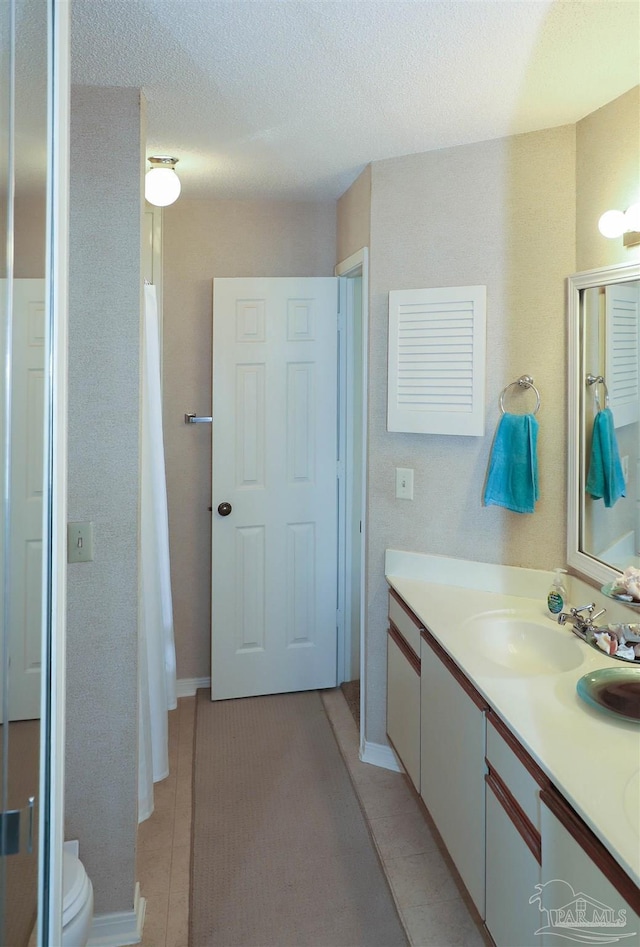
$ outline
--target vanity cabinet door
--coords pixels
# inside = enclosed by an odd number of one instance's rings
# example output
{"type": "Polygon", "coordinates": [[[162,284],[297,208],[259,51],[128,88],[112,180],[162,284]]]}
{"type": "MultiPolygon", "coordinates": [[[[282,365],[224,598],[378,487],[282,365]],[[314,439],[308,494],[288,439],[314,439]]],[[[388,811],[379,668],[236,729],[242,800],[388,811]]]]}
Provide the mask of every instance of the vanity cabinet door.
{"type": "Polygon", "coordinates": [[[542,860],[541,889],[538,907],[540,914],[539,928],[545,929],[541,939],[543,947],[557,947],[560,940],[585,940],[586,935],[594,942],[618,942],[630,945],[640,945],[640,890],[612,856],[562,797],[552,790],[541,793],[542,860]],[[572,935],[572,927],[583,937],[572,935]]]}
{"type": "Polygon", "coordinates": [[[486,777],[486,926],[497,947],[529,947],[540,938],[534,935],[541,924],[537,903],[529,903],[541,878],[540,788],[549,784],[543,773],[493,711],[487,713],[486,777]]]}
{"type": "Polygon", "coordinates": [[[536,904],[531,905],[528,900],[535,892],[540,879],[540,864],[525,841],[512,812],[507,808],[489,780],[486,795],[486,926],[497,947],[529,947],[536,942],[535,931],[540,927],[540,915],[536,904]]]}
{"type": "Polygon", "coordinates": [[[418,792],[420,788],[420,659],[412,652],[408,653],[408,647],[395,628],[390,626],[387,642],[387,734],[392,745],[418,792]]]}
{"type": "Polygon", "coordinates": [[[468,891],[480,914],[484,918],[485,872],[485,811],[484,788],[485,725],[484,716],[486,705],[439,644],[427,633],[423,633],[421,645],[421,795],[468,891]]]}
{"type": "Polygon", "coordinates": [[[387,736],[417,791],[420,792],[420,692],[421,686],[420,637],[422,626],[419,620],[398,594],[391,588],[389,595],[387,655],[387,736]]]}

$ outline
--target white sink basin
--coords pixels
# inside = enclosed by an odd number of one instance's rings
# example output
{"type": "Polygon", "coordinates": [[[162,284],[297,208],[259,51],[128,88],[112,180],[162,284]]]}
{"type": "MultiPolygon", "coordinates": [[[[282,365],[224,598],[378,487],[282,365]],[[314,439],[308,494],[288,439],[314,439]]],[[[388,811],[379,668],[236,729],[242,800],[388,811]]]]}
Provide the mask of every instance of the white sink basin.
{"type": "Polygon", "coordinates": [[[511,609],[482,613],[464,622],[460,632],[465,634],[465,643],[472,650],[494,665],[525,675],[554,674],[576,668],[583,662],[584,654],[580,642],[571,632],[535,616],[524,616],[511,609]]]}

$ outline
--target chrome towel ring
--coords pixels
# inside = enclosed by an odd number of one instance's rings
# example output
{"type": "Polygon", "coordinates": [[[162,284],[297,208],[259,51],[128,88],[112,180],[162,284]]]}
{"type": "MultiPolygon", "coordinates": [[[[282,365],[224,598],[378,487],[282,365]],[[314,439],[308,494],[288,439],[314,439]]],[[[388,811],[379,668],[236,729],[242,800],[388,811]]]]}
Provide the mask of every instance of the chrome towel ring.
{"type": "Polygon", "coordinates": [[[506,413],[504,405],[504,399],[505,395],[509,389],[515,386],[522,388],[530,388],[535,392],[536,398],[536,404],[532,414],[537,414],[540,404],[540,395],[538,390],[533,383],[533,378],[525,374],[515,381],[507,385],[501,393],[499,401],[500,407],[503,414],[506,413]]]}
{"type": "MultiPolygon", "coordinates": [[[[607,386],[603,376],[601,375],[596,376],[590,373],[586,377],[586,381],[587,385],[591,386],[595,385],[596,386],[600,384],[603,386],[605,395],[605,408],[609,406],[609,396],[607,386]]],[[[598,410],[600,410],[600,401],[597,386],[594,390],[595,399],[598,410]]]]}

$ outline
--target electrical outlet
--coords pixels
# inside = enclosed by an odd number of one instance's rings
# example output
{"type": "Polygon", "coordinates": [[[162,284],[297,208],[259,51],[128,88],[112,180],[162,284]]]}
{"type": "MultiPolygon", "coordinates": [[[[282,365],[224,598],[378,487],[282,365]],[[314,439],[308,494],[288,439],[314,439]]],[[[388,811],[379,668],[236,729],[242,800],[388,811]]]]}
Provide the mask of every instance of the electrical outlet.
{"type": "Polygon", "coordinates": [[[625,484],[628,484],[629,480],[629,455],[625,455],[621,458],[621,462],[625,484]]]}
{"type": "Polygon", "coordinates": [[[396,468],[396,498],[413,500],[414,490],[414,470],[409,468],[396,468]]]}
{"type": "Polygon", "coordinates": [[[93,561],[93,522],[70,522],[68,525],[68,562],[71,563],[93,561]]]}

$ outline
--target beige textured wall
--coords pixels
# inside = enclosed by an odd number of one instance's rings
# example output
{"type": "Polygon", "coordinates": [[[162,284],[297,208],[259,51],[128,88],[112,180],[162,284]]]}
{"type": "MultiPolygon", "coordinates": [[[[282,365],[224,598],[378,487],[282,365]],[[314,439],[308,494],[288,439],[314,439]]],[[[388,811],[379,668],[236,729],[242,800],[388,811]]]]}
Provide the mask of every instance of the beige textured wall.
{"type": "Polygon", "coordinates": [[[576,149],[577,155],[576,172],[577,194],[576,239],[577,258],[575,270],[580,271],[619,263],[630,262],[640,258],[640,248],[624,248],[621,238],[608,240],[598,232],[597,222],[603,212],[610,209],[626,210],[629,205],[640,200],[640,85],[636,87],[577,123],[576,130],[576,149]]]}
{"type": "Polygon", "coordinates": [[[370,246],[371,185],[371,165],[368,165],[345,193],[340,197],[337,207],[337,261],[340,262],[346,259],[359,249],[370,246]]]}
{"type": "MultiPolygon", "coordinates": [[[[577,192],[576,227],[577,271],[640,260],[640,247],[624,248],[622,238],[608,239],[599,234],[597,222],[603,211],[614,208],[623,210],[640,198],[640,85],[576,123],[576,174],[577,192]]],[[[636,467],[632,460],[638,453],[637,425],[626,425],[616,431],[621,457],[628,455],[631,459],[626,505],[619,502],[613,509],[606,509],[600,501],[586,504],[587,528],[599,541],[586,546],[597,553],[609,543],[634,526],[632,506],[637,488],[636,467]]],[[[591,370],[597,373],[605,371],[604,363],[596,360],[591,370]]]]}
{"type": "MultiPolygon", "coordinates": [[[[370,324],[369,407],[369,485],[367,573],[367,740],[385,743],[386,607],[384,548],[391,547],[522,566],[548,568],[565,563],[566,475],[565,367],[566,363],[564,281],[575,265],[575,127],[566,127],[375,163],[372,167],[370,324]],[[486,432],[484,437],[394,434],[386,432],[386,396],[388,293],[390,289],[487,284],[487,343],[486,432]],[[482,507],[482,493],[492,440],[499,417],[498,398],[503,387],[525,373],[532,375],[541,395],[539,443],[540,500],[533,515],[515,514],[498,507],[482,507]],[[395,500],[394,470],[396,466],[415,468],[415,500],[395,500]]],[[[514,411],[533,404],[531,392],[528,397],[509,401],[514,411]]]]}
{"type": "Polygon", "coordinates": [[[186,411],[208,416],[211,406],[212,281],[214,277],[263,276],[331,276],[336,259],[336,203],[181,200],[163,212],[164,306],[164,427],[168,492],[171,565],[178,678],[207,677],[210,673],[210,606],[211,572],[210,543],[211,516],[207,509],[211,502],[211,427],[207,425],[186,426],[183,419],[186,411]]]}
{"type": "Polygon", "coordinates": [[[140,91],[129,89],[75,87],[72,91],[71,108],[70,200],[68,508],[69,521],[94,521],[94,562],[68,565],[66,777],[65,785],[66,837],[79,839],[81,856],[94,885],[96,914],[131,910],[134,896],[137,819],[137,788],[138,440],[142,137],[140,91]]]}

